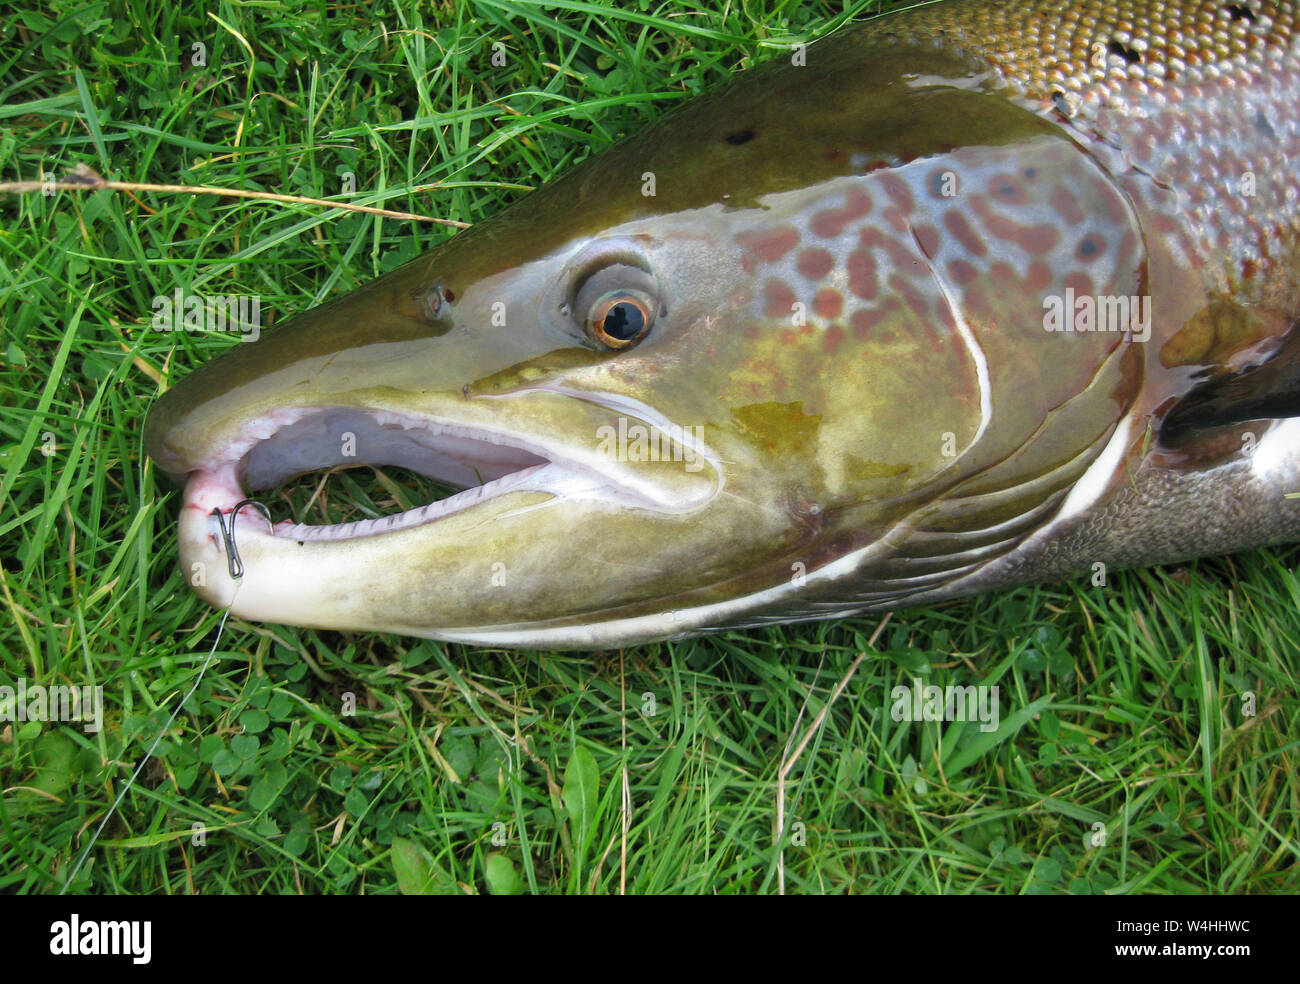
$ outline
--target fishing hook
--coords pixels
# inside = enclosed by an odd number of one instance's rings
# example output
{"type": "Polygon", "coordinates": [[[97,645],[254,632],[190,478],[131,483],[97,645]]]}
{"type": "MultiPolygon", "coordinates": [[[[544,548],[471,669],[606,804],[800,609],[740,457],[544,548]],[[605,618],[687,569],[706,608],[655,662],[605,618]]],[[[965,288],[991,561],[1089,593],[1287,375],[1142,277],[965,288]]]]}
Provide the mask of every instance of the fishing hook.
{"type": "Polygon", "coordinates": [[[274,525],[267,507],[263,504],[251,499],[245,499],[236,504],[232,510],[228,529],[221,508],[214,508],[211,515],[217,519],[227,554],[229,575],[234,580],[240,580],[244,573],[244,566],[238,552],[234,536],[235,524],[239,512],[246,506],[253,506],[260,510],[271,528],[272,535],[274,535],[274,525]]]}

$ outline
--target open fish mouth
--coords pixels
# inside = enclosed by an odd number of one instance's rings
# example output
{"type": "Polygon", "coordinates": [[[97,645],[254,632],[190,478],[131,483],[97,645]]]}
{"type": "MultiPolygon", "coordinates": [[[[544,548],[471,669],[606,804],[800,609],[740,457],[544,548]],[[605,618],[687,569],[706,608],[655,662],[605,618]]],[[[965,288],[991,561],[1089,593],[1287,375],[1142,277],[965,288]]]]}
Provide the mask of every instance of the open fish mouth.
{"type": "MultiPolygon", "coordinates": [[[[270,528],[246,506],[240,509],[240,537],[270,534],[287,540],[319,542],[356,540],[426,526],[514,493],[536,492],[552,498],[599,501],[615,508],[678,514],[699,507],[707,497],[702,488],[662,487],[652,476],[627,467],[592,445],[568,444],[507,428],[497,429],[439,417],[389,409],[328,406],[279,409],[241,424],[233,436],[188,475],[182,507],[212,518],[214,539],[220,543],[215,512],[228,516],[247,498],[246,492],[274,488],[298,478],[340,467],[372,465],[401,467],[460,492],[391,514],[357,521],[320,525],[281,520],[270,528]]],[[[662,421],[640,420],[646,429],[665,427],[662,421]]],[[[689,458],[702,450],[693,446],[678,452],[689,458]]]]}

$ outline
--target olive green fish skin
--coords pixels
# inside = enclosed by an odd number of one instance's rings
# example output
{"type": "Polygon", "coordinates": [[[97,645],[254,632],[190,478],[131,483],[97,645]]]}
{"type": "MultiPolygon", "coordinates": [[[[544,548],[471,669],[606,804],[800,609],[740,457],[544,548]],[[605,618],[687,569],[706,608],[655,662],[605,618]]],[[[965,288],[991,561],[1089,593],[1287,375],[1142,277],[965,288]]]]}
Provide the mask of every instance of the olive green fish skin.
{"type": "Polygon", "coordinates": [[[189,478],[180,522],[182,563],[205,598],[225,605],[235,590],[208,513],[233,508],[245,483],[268,488],[298,472],[344,464],[400,464],[469,486],[489,480],[481,497],[437,517],[341,530],[240,519],[238,539],[246,570],[233,610],[250,618],[326,627],[393,631],[487,644],[584,648],[630,643],[725,627],[900,607],[1109,566],[1155,563],[1300,539],[1300,508],[1282,494],[1300,487],[1300,446],[1294,421],[1198,417],[1202,381],[1245,373],[1245,384],[1284,385],[1289,376],[1250,367],[1297,357],[1287,333],[1300,311],[1300,52],[1296,4],[949,2],[872,20],[735,79],[419,259],[212,362],[163,397],[149,418],[148,451],[167,472],[189,478]],[[594,300],[630,291],[650,300],[655,322],[639,344],[613,352],[588,331],[594,300]],[[638,429],[662,439],[666,461],[609,442],[638,429]],[[1093,331],[1122,297],[1135,317],[1093,331]],[[1161,436],[1161,422],[1181,403],[1178,420],[1206,423],[1161,436]]]}

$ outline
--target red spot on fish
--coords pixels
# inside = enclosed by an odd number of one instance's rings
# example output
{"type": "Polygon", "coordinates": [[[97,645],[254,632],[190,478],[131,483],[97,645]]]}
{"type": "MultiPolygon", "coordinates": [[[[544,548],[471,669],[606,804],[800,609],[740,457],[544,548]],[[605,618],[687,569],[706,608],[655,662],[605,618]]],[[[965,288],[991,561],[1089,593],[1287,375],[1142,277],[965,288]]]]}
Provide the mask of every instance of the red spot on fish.
{"type": "Polygon", "coordinates": [[[834,266],[834,260],[832,256],[827,250],[819,248],[809,248],[803,250],[799,255],[797,266],[800,273],[807,279],[816,281],[824,278],[834,266]]]}
{"type": "Polygon", "coordinates": [[[789,329],[786,329],[781,332],[779,337],[784,344],[791,345],[797,341],[797,337],[793,330],[789,329]]]}
{"type": "Polygon", "coordinates": [[[972,228],[962,213],[954,209],[949,209],[944,216],[944,225],[966,251],[975,256],[984,256],[988,252],[985,244],[972,228]]]}
{"type": "Polygon", "coordinates": [[[964,286],[974,282],[978,277],[978,271],[969,263],[963,260],[957,259],[949,262],[947,269],[949,275],[955,282],[964,286]]]}
{"type": "Polygon", "coordinates": [[[1019,205],[1027,204],[1028,198],[1020,181],[1015,175],[996,175],[991,178],[989,185],[989,193],[996,199],[1004,204],[1019,205]]]}
{"type": "Polygon", "coordinates": [[[829,209],[820,211],[814,214],[810,223],[810,228],[815,235],[824,238],[835,238],[839,236],[847,224],[847,220],[842,217],[841,209],[829,209]]]}
{"type": "Polygon", "coordinates": [[[914,226],[913,232],[918,245],[923,253],[928,257],[933,257],[937,254],[940,244],[940,237],[936,228],[929,224],[914,226]]]}
{"type": "Polygon", "coordinates": [[[847,260],[848,285],[851,292],[858,297],[867,300],[874,300],[878,292],[876,268],[874,258],[866,248],[858,248],[851,252],[847,260]]]}
{"type": "Polygon", "coordinates": [[[885,172],[879,175],[878,179],[886,194],[897,206],[905,212],[910,211],[914,208],[914,202],[912,194],[906,182],[894,172],[885,172]]]}
{"type": "Polygon", "coordinates": [[[866,340],[877,325],[882,321],[885,316],[884,312],[877,308],[856,310],[851,316],[850,320],[856,337],[861,340],[866,340]]]}
{"type": "Polygon", "coordinates": [[[844,207],[820,210],[812,216],[810,226],[815,235],[825,238],[838,238],[850,223],[870,212],[872,205],[869,195],[861,189],[855,188],[846,193],[844,207]]]}
{"type": "Polygon", "coordinates": [[[827,320],[833,320],[839,316],[843,308],[843,295],[838,291],[828,288],[822,288],[816,295],[813,302],[813,310],[820,317],[827,320]]]}
{"type": "Polygon", "coordinates": [[[799,243],[799,233],[791,226],[779,226],[757,232],[740,233],[736,237],[737,242],[743,247],[750,250],[763,260],[770,263],[779,259],[799,243]]]}
{"type": "Polygon", "coordinates": [[[1036,292],[1044,292],[1050,287],[1052,280],[1051,268],[1045,261],[1037,260],[1031,264],[1025,282],[1026,289],[1036,292]]]}
{"type": "Polygon", "coordinates": [[[893,264],[901,273],[917,275],[924,275],[925,269],[916,254],[904,246],[902,242],[892,239],[885,241],[885,248],[888,253],[893,264]]]}
{"type": "Polygon", "coordinates": [[[785,281],[777,279],[769,279],[765,285],[764,290],[765,312],[769,317],[776,318],[788,317],[791,313],[796,300],[794,293],[785,281]]]}
{"type": "Polygon", "coordinates": [[[851,218],[858,218],[864,216],[870,212],[872,207],[872,201],[867,192],[859,188],[851,188],[846,195],[844,210],[851,218]]]}
{"type": "Polygon", "coordinates": [[[1072,224],[1082,223],[1085,219],[1086,215],[1072,191],[1065,187],[1058,185],[1053,191],[1050,197],[1050,203],[1053,209],[1067,221],[1072,224]]]}
{"type": "Polygon", "coordinates": [[[1049,252],[1056,246],[1060,238],[1060,231],[1053,225],[1037,225],[1022,229],[1018,236],[1018,243],[1031,255],[1049,252]]]}
{"type": "Polygon", "coordinates": [[[906,234],[909,228],[909,224],[906,212],[896,205],[891,205],[884,210],[883,217],[887,225],[900,234],[906,234]]]}
{"type": "Polygon", "coordinates": [[[832,325],[826,331],[824,337],[824,347],[827,354],[834,355],[837,350],[844,340],[845,336],[843,329],[836,325],[832,325]]]}

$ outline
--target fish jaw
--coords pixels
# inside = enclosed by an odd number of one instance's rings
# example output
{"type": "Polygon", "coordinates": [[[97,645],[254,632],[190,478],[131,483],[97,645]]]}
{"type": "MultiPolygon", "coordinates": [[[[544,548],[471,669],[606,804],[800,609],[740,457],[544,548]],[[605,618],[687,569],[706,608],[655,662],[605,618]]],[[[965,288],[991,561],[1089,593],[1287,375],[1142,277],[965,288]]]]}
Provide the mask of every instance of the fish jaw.
{"type": "Polygon", "coordinates": [[[679,564],[700,538],[723,547],[716,509],[710,512],[710,532],[702,533],[691,515],[703,512],[722,490],[720,461],[709,447],[683,431],[680,461],[621,462],[582,435],[599,431],[605,421],[639,412],[645,427],[671,434],[671,425],[654,411],[621,398],[604,407],[588,398],[540,388],[497,399],[489,427],[474,420],[474,414],[348,407],[302,407],[248,423],[249,439],[224,445],[186,480],[179,525],[181,564],[192,586],[207,601],[246,618],[318,627],[389,631],[442,638],[479,632],[484,624],[518,627],[590,614],[583,606],[606,607],[636,590],[669,592],[679,579],[663,576],[674,553],[679,564]],[[393,459],[444,476],[458,465],[485,473],[486,481],[451,497],[393,515],[328,527],[282,520],[271,525],[255,507],[234,508],[245,497],[243,485],[273,482],[336,444],[340,435],[353,435],[366,456],[393,459]],[[639,574],[603,580],[601,566],[582,561],[598,554],[609,567],[639,568],[639,574]],[[538,420],[563,417],[575,439],[541,433],[538,420]],[[228,542],[233,539],[243,571],[240,582],[232,578],[228,542]],[[560,594],[553,588],[556,569],[569,571],[570,589],[560,594]],[[627,514],[635,514],[638,532],[631,537],[620,527],[627,514]],[[510,427],[511,415],[529,420],[528,429],[510,427]],[[619,549],[607,549],[617,532],[619,549]]]}

